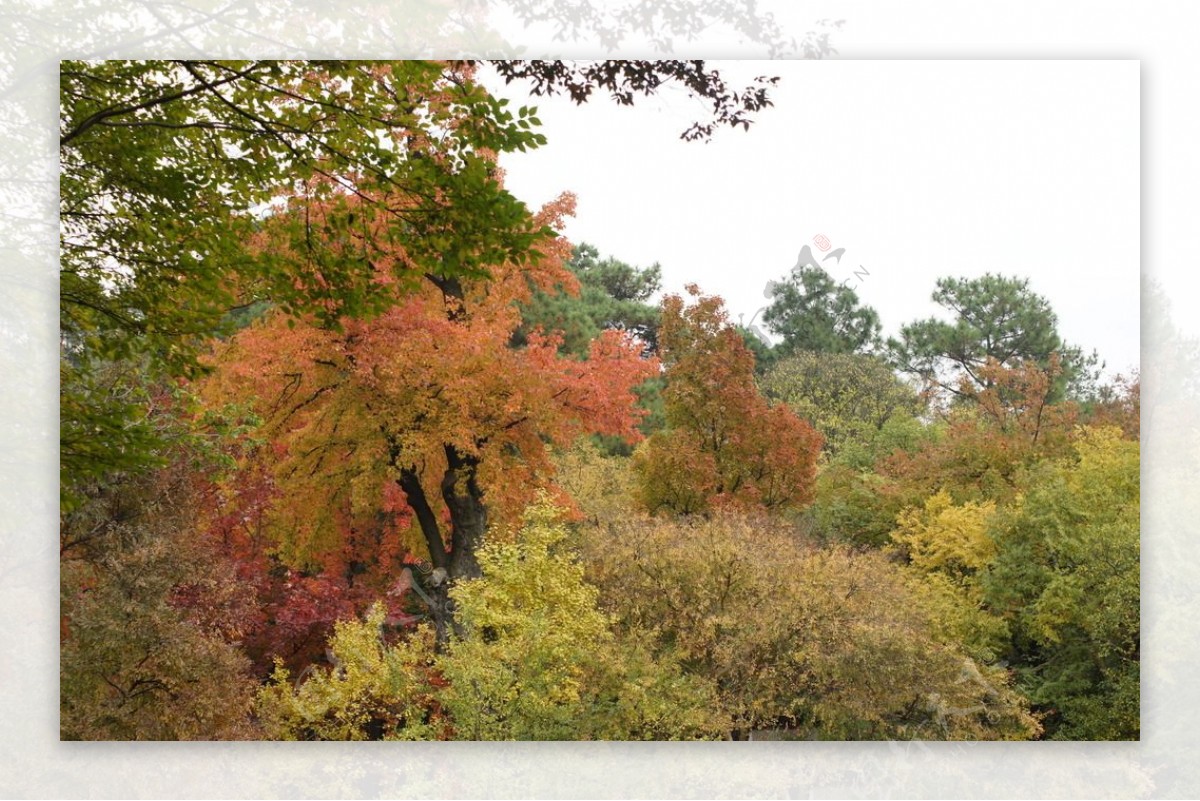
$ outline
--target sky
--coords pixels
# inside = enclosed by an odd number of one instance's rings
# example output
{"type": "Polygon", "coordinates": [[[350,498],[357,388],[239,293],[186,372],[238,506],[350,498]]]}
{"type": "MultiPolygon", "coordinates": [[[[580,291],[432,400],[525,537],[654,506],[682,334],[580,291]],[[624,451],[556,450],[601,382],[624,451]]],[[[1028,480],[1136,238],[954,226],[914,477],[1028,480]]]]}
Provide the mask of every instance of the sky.
{"type": "Polygon", "coordinates": [[[759,113],[749,131],[720,128],[708,143],[681,141],[678,135],[706,110],[680,89],[623,108],[599,96],[583,107],[561,98],[530,98],[522,86],[491,85],[518,104],[536,104],[547,146],[501,158],[508,188],[534,208],[567,190],[578,195],[577,213],[564,232],[572,242],[592,242],[602,253],[639,266],[662,264],[664,292],[680,292],[689,281],[725,299],[733,321],[751,322],[767,303],[766,285],[790,271],[805,244],[817,258],[845,249],[822,265],[880,314],[886,337],[917,318],[948,316],[930,298],[939,277],[974,277],[990,272],[1029,279],[1030,288],[1048,299],[1059,316],[1059,332],[1069,343],[1098,351],[1112,375],[1139,365],[1139,64],[1135,61],[858,61],[712,62],[733,85],[763,74],[781,77],[770,108],[759,113]]]}

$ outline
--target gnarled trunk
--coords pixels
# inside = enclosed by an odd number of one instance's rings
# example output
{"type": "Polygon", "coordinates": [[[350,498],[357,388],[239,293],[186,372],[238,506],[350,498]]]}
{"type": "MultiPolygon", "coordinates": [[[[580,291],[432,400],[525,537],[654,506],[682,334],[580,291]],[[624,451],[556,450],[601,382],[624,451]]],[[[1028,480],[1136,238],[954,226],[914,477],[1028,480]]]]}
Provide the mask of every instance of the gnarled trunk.
{"type": "Polygon", "coordinates": [[[487,525],[487,512],[482,500],[482,491],[478,483],[477,473],[479,461],[477,457],[465,456],[452,446],[445,446],[448,467],[441,483],[442,496],[449,510],[452,525],[451,538],[452,543],[448,567],[449,577],[453,580],[479,577],[481,573],[477,557],[477,551],[483,540],[487,525]]]}
{"type": "Polygon", "coordinates": [[[486,532],[487,515],[477,474],[479,461],[477,457],[462,454],[454,446],[446,445],[447,468],[441,480],[440,490],[450,514],[451,526],[449,550],[415,467],[401,468],[398,483],[405,493],[425,539],[433,569],[428,577],[424,577],[439,648],[447,642],[451,631],[456,629],[453,617],[453,604],[448,592],[456,581],[482,576],[476,553],[486,532]]]}

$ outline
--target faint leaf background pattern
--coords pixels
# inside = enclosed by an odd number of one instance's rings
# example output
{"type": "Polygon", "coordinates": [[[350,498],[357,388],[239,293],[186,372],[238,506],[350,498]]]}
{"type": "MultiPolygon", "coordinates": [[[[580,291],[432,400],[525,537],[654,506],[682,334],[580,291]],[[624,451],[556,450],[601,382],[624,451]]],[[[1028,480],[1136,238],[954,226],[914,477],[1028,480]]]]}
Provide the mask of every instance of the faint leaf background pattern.
{"type": "MultiPolygon", "coordinates": [[[[1196,411],[1200,345],[1177,332],[1160,293],[1147,292],[1144,320],[1147,466],[1143,474],[1145,553],[1143,744],[1120,744],[766,743],[748,747],[569,743],[501,745],[426,743],[366,751],[351,744],[329,744],[314,761],[311,750],[277,744],[196,746],[58,742],[55,514],[57,503],[56,259],[57,69],[61,58],[218,57],[558,57],[657,56],[818,58],[834,54],[844,24],[839,20],[793,22],[792,4],[729,0],[605,3],[514,0],[502,3],[438,0],[368,3],[335,11],[315,0],[190,0],[167,2],[116,0],[8,0],[0,12],[6,42],[0,52],[0,368],[5,385],[0,397],[0,637],[7,647],[0,665],[0,714],[9,723],[0,730],[0,791],[10,797],[235,795],[340,797],[506,795],[674,796],[807,797],[815,795],[864,796],[1186,797],[1200,789],[1196,732],[1184,715],[1200,705],[1191,667],[1197,656],[1196,627],[1191,617],[1199,584],[1190,532],[1195,529],[1200,427],[1196,411]]],[[[1132,5],[1097,23],[1120,31],[1137,13],[1132,5]]],[[[927,56],[884,41],[872,55],[927,56]]],[[[948,3],[920,10],[928,21],[955,12],[948,3]]],[[[1083,32],[1064,41],[1094,41],[1100,34],[1083,32]]],[[[1076,26],[1069,13],[1050,24],[1076,26]]]]}

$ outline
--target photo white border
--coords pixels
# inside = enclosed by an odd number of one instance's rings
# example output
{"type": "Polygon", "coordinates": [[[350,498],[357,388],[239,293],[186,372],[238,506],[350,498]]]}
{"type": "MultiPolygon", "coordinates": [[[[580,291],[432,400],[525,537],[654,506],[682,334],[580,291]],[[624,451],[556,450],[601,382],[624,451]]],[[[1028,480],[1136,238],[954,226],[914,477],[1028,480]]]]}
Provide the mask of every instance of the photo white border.
{"type": "MultiPolygon", "coordinates": [[[[1185,368],[1166,333],[1162,351],[1143,350],[1146,399],[1143,526],[1143,740],[1139,743],[917,743],[507,744],[59,743],[58,738],[57,562],[52,547],[57,505],[56,241],[57,62],[66,57],[417,57],[458,54],[472,45],[500,55],[514,46],[470,26],[471,4],[461,4],[465,27],[427,19],[428,31],[405,26],[404,3],[381,2],[369,9],[342,7],[332,16],[310,0],[259,2],[81,0],[51,3],[5,3],[11,35],[0,51],[0,193],[6,216],[0,277],[0,372],[6,385],[0,404],[0,505],[0,716],[0,793],[7,797],[884,797],[1184,797],[1200,792],[1196,730],[1190,719],[1200,693],[1191,671],[1198,660],[1194,605],[1199,571],[1190,535],[1196,516],[1197,426],[1195,386],[1175,388],[1171,381],[1185,368]]],[[[861,5],[830,3],[810,16],[847,18],[846,30],[832,39],[842,58],[1064,57],[1140,59],[1143,79],[1143,274],[1164,286],[1182,327],[1193,322],[1189,280],[1164,266],[1194,270],[1198,247],[1180,235],[1198,215],[1195,174],[1181,180],[1178,172],[1198,164],[1193,123],[1179,115],[1195,105],[1196,57],[1188,53],[1199,16],[1184,4],[1164,3],[1146,20],[1135,3],[983,4],[941,1],[905,4],[892,32],[868,24],[861,5]],[[1014,37],[1026,18],[1034,41],[1014,37]],[[855,22],[877,38],[856,41],[855,22]]],[[[522,41],[524,56],[655,57],[649,50],[599,53],[595,45],[553,40],[522,41]]],[[[763,56],[732,37],[676,43],[682,55],[717,58],[763,56]]],[[[785,21],[797,17],[789,3],[759,3],[785,21]]],[[[812,23],[806,16],[791,33],[800,38],[812,23]]]]}

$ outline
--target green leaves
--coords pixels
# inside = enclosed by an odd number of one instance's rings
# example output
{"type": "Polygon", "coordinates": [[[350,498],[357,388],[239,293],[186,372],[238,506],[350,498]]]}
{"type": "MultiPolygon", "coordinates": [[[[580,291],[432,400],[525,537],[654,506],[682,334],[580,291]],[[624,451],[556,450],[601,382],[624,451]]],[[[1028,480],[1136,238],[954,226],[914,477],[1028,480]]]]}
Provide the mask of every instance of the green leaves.
{"type": "MultiPolygon", "coordinates": [[[[64,61],[61,67],[60,100],[61,332],[72,375],[86,385],[100,362],[144,356],[168,374],[194,375],[205,338],[220,332],[228,309],[266,299],[293,315],[311,314],[335,329],[343,317],[374,317],[426,275],[484,277],[490,264],[528,263],[554,234],[500,185],[490,154],[543,144],[532,110],[521,113],[519,122],[470,78],[470,68],[429,62],[129,61],[64,61]],[[386,258],[397,244],[405,249],[404,259],[386,258]],[[275,242],[267,248],[259,241],[269,229],[275,242]]],[[[64,427],[130,431],[136,414],[131,408],[93,403],[79,392],[64,407],[64,427]]],[[[69,458],[72,471],[99,469],[78,452],[69,458]]],[[[130,453],[151,451],[154,441],[127,438],[130,453]]]]}
{"type": "Polygon", "coordinates": [[[869,447],[871,442],[889,421],[902,421],[918,414],[923,409],[916,392],[896,377],[888,365],[876,357],[850,353],[823,353],[800,351],[779,363],[762,379],[763,392],[769,398],[787,403],[800,417],[809,421],[823,435],[826,454],[835,455],[846,449],[869,447]]]}
{"type": "Polygon", "coordinates": [[[1022,654],[1023,682],[1034,700],[1055,711],[1047,729],[1053,737],[1064,739],[1134,739],[1138,738],[1139,612],[1139,443],[1122,439],[1118,428],[1085,429],[1076,446],[1077,458],[1047,465],[1031,476],[1021,502],[998,522],[993,533],[1000,553],[983,579],[988,602],[1009,618],[1019,637],[1030,639],[1037,647],[1022,654]]]}
{"type": "Polygon", "coordinates": [[[1023,362],[1031,362],[1043,368],[1049,367],[1051,355],[1057,353],[1062,360],[1064,375],[1057,388],[1056,399],[1060,399],[1068,383],[1087,384],[1097,357],[1085,357],[1079,349],[1067,346],[1057,332],[1057,318],[1046,299],[1032,291],[1027,280],[986,273],[978,278],[940,278],[931,299],[955,315],[952,323],[932,317],[902,326],[899,338],[889,339],[887,344],[893,361],[902,370],[920,377],[930,386],[935,386],[954,395],[965,394],[960,385],[964,380],[981,389],[990,386],[990,381],[979,372],[991,358],[1004,367],[1017,367],[1023,362]]]}
{"type": "Polygon", "coordinates": [[[515,345],[524,345],[530,332],[539,327],[548,332],[557,331],[563,334],[562,352],[578,356],[585,356],[590,342],[603,330],[612,328],[629,332],[644,342],[648,354],[657,350],[658,308],[647,302],[660,288],[661,270],[658,264],[641,269],[611,257],[602,259],[594,246],[585,243],[575,247],[567,266],[578,281],[578,292],[572,287],[556,287],[556,291],[538,290],[521,308],[522,324],[512,340],[515,345]]]}
{"type": "Polygon", "coordinates": [[[881,327],[878,315],[872,308],[860,305],[856,293],[850,288],[837,284],[827,272],[817,266],[799,266],[781,283],[775,285],[772,303],[763,314],[763,320],[771,331],[783,337],[783,342],[776,348],[784,355],[805,351],[827,353],[850,353],[867,352],[878,347],[881,327]]]}

